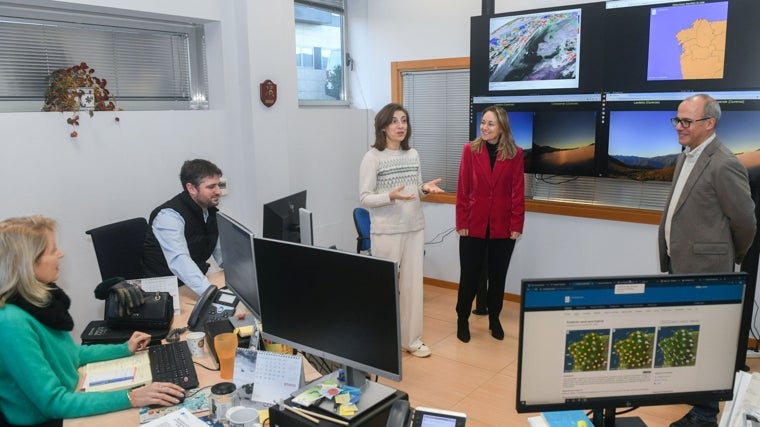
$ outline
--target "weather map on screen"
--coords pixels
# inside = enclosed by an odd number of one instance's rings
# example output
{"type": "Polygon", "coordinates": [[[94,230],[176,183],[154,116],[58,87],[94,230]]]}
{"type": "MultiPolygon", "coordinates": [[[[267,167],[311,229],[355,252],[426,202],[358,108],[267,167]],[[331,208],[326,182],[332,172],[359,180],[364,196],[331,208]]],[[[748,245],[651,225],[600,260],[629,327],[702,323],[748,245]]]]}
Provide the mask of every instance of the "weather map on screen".
{"type": "Polygon", "coordinates": [[[489,90],[504,90],[566,88],[579,88],[579,63],[581,20],[581,9],[565,10],[496,18],[490,19],[489,44],[489,90]]]}
{"type": "Polygon", "coordinates": [[[728,9],[728,1],[715,3],[679,5],[652,8],[650,14],[650,28],[647,81],[671,80],[720,79],[724,77],[726,50],[726,36],[728,9]]]}

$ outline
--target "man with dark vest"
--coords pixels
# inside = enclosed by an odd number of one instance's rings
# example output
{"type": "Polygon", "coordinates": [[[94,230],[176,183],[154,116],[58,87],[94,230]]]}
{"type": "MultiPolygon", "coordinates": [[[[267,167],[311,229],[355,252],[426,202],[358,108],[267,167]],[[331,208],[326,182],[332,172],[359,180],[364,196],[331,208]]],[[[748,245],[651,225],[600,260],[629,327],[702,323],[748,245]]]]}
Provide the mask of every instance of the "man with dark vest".
{"type": "Polygon", "coordinates": [[[152,211],[149,218],[149,227],[146,234],[142,261],[143,277],[177,276],[181,283],[186,285],[200,296],[211,284],[205,275],[211,265],[206,261],[213,255],[218,264],[223,265],[219,243],[216,213],[221,193],[220,182],[222,172],[216,165],[206,160],[196,159],[184,162],[179,175],[184,190],[152,211]]]}

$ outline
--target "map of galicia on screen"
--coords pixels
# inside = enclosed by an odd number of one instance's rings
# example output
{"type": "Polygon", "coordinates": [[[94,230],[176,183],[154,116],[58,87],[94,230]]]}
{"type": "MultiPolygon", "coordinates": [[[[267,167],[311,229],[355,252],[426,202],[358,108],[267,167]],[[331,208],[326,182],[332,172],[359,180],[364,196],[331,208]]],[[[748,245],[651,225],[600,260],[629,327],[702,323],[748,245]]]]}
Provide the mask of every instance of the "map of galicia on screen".
{"type": "Polygon", "coordinates": [[[650,30],[647,81],[669,80],[722,79],[724,74],[728,1],[715,3],[697,4],[652,8],[650,18],[650,30]]]}
{"type": "Polygon", "coordinates": [[[581,9],[569,10],[495,18],[490,20],[489,55],[489,90],[505,90],[561,88],[578,88],[581,20],[581,9]]]}

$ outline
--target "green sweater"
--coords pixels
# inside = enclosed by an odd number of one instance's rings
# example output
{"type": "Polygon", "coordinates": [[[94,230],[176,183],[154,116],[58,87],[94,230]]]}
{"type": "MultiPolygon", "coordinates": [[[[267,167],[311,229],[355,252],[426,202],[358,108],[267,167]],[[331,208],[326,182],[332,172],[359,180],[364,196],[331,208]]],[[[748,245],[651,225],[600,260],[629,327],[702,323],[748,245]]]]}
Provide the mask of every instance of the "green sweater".
{"type": "Polygon", "coordinates": [[[126,391],[94,392],[87,393],[75,390],[79,379],[78,368],[90,362],[102,361],[131,355],[126,343],[113,345],[76,345],[69,332],[53,329],[42,324],[25,311],[12,304],[6,304],[0,312],[0,410],[11,424],[24,425],[41,423],[53,419],[61,419],[87,416],[130,408],[130,403],[126,391]]]}

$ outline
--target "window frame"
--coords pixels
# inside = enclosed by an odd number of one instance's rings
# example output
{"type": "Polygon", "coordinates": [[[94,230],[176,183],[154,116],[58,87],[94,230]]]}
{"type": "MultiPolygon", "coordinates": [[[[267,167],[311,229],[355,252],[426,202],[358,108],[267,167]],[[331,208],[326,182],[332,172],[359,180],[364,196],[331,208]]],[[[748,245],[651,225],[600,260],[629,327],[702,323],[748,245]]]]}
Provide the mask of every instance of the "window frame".
{"type": "MultiPolygon", "coordinates": [[[[340,15],[341,60],[342,78],[341,99],[333,100],[319,100],[301,99],[299,94],[298,103],[299,107],[350,107],[346,59],[348,54],[346,50],[347,30],[347,9],[348,5],[346,0],[294,0],[294,9],[297,3],[307,7],[319,9],[340,15]]],[[[299,50],[305,48],[297,45],[297,39],[295,49],[297,55],[302,55],[299,50]]],[[[312,46],[312,65],[316,62],[312,46]]],[[[296,64],[296,67],[303,66],[296,64]]],[[[324,67],[319,70],[325,70],[324,67]]]]}

